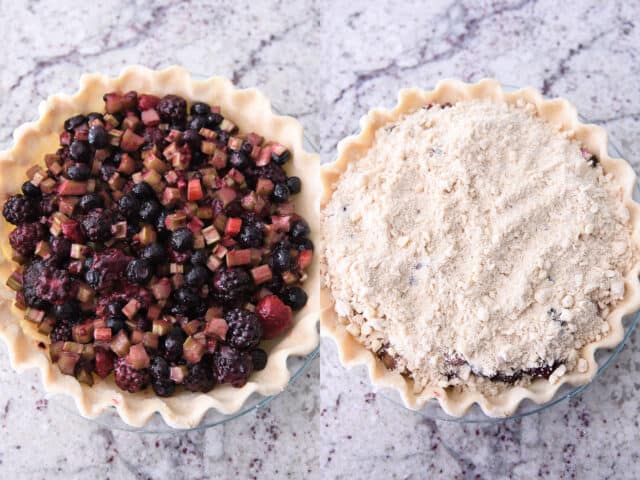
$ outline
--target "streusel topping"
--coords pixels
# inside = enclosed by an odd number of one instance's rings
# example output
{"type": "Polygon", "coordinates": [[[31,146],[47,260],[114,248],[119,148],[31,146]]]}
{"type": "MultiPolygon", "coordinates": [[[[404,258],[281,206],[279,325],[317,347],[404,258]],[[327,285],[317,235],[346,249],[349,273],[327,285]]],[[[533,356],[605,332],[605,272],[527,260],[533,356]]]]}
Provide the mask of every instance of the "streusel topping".
{"type": "Polygon", "coordinates": [[[351,163],[338,181],[331,199],[323,211],[323,277],[336,302],[335,308],[348,330],[369,348],[389,359],[388,366],[412,375],[419,390],[427,384],[447,385],[474,384],[480,377],[512,382],[524,376],[557,376],[586,365],[578,350],[607,334],[609,327],[605,317],[626,292],[623,278],[637,254],[632,244],[629,212],[623,204],[621,190],[599,164],[575,142],[536,116],[533,105],[516,106],[485,101],[468,101],[448,107],[436,106],[420,109],[379,130],[365,157],[351,163]]]}

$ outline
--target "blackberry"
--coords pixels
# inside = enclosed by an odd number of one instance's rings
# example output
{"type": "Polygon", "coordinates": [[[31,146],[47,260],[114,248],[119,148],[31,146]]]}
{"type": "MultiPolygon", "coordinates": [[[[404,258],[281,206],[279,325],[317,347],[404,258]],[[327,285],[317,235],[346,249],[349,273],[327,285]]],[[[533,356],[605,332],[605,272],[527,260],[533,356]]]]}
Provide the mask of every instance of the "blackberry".
{"type": "Polygon", "coordinates": [[[199,363],[189,365],[187,374],[184,381],[184,385],[188,390],[196,392],[201,392],[205,393],[211,390],[215,385],[215,381],[212,370],[211,358],[206,354],[199,363]]]}
{"type": "Polygon", "coordinates": [[[33,221],[37,219],[39,211],[38,204],[30,198],[20,194],[16,195],[13,195],[8,198],[3,207],[3,214],[6,220],[10,223],[16,225],[33,221]]]}
{"type": "Polygon", "coordinates": [[[285,171],[278,165],[272,162],[262,167],[258,167],[253,164],[248,167],[245,172],[249,186],[254,189],[257,182],[258,178],[265,178],[271,180],[274,184],[285,183],[287,177],[285,171]]]}
{"type": "Polygon", "coordinates": [[[229,165],[239,170],[244,170],[250,165],[250,161],[248,155],[240,151],[232,151],[228,159],[229,165]]]}
{"type": "Polygon", "coordinates": [[[90,128],[88,134],[88,141],[90,145],[97,149],[101,149],[106,147],[109,143],[108,135],[104,127],[100,125],[95,125],[90,128]]]}
{"type": "Polygon", "coordinates": [[[35,222],[33,223],[25,223],[17,226],[9,235],[9,240],[13,249],[20,254],[26,257],[30,256],[34,253],[37,243],[45,237],[46,233],[45,227],[41,223],[35,222]]]}
{"type": "Polygon", "coordinates": [[[60,304],[54,305],[53,309],[53,313],[57,320],[68,320],[73,323],[77,323],[80,318],[81,312],[80,307],[78,302],[74,300],[60,304]]]}
{"type": "Polygon", "coordinates": [[[250,355],[227,346],[222,346],[219,351],[215,353],[212,361],[214,376],[218,383],[229,383],[234,387],[239,388],[245,385],[253,369],[252,361],[250,355]]]}
{"type": "Polygon", "coordinates": [[[195,265],[188,271],[184,277],[186,284],[191,287],[198,288],[207,282],[209,278],[209,270],[205,267],[201,265],[195,265]]]}
{"type": "Polygon", "coordinates": [[[165,261],[167,257],[167,252],[165,248],[162,244],[158,243],[153,243],[144,247],[141,253],[141,258],[149,260],[152,264],[157,264],[161,263],[165,261]]]}
{"type": "Polygon", "coordinates": [[[250,353],[254,371],[259,371],[264,369],[266,365],[267,361],[267,354],[264,350],[260,349],[255,349],[250,353]]]}
{"type": "Polygon", "coordinates": [[[182,227],[174,231],[171,236],[171,245],[173,249],[179,252],[184,252],[191,249],[193,246],[193,234],[190,229],[186,227],[182,227]]]}
{"type": "Polygon", "coordinates": [[[249,298],[253,291],[254,287],[250,276],[247,272],[240,268],[221,268],[216,271],[213,281],[213,296],[221,303],[227,305],[232,305],[238,303],[246,302],[249,298]]]}
{"type": "Polygon", "coordinates": [[[138,201],[133,194],[124,194],[118,202],[118,209],[121,214],[128,220],[135,220],[137,217],[140,209],[140,205],[138,201]]]}
{"type": "Polygon", "coordinates": [[[155,200],[151,199],[143,202],[139,212],[139,216],[144,222],[154,224],[158,219],[163,210],[161,205],[155,200]]]}
{"type": "Polygon", "coordinates": [[[58,262],[61,262],[69,258],[70,254],[71,245],[71,241],[63,237],[52,237],[49,243],[51,252],[58,262]]]}
{"type": "Polygon", "coordinates": [[[302,184],[300,178],[295,176],[293,176],[286,179],[286,185],[289,190],[290,194],[296,194],[300,192],[301,190],[302,184]]]}
{"type": "Polygon", "coordinates": [[[302,288],[293,286],[295,287],[289,287],[284,290],[280,296],[280,297],[285,304],[288,305],[295,311],[302,309],[306,305],[308,297],[306,293],[302,288]]]}
{"type": "Polygon", "coordinates": [[[90,193],[82,196],[79,202],[79,206],[82,211],[86,213],[94,209],[100,208],[104,208],[104,202],[103,198],[99,195],[95,193],[90,193]]]}
{"type": "Polygon", "coordinates": [[[155,192],[153,188],[146,182],[142,181],[142,182],[136,184],[132,187],[131,192],[138,200],[146,200],[155,198],[155,192]]]}
{"type": "Polygon", "coordinates": [[[103,182],[107,183],[112,176],[116,173],[116,167],[112,165],[106,165],[106,164],[101,166],[99,173],[99,177],[103,182]]]}
{"type": "Polygon", "coordinates": [[[187,111],[187,103],[183,98],[176,95],[165,95],[158,103],[156,108],[162,120],[165,122],[173,124],[181,124],[185,122],[187,111]]]}
{"type": "Polygon", "coordinates": [[[103,291],[108,289],[118,282],[122,280],[127,266],[130,262],[131,258],[118,249],[112,248],[108,248],[103,251],[94,255],[93,262],[90,268],[85,275],[86,281],[95,289],[99,291],[103,291]]]}
{"type": "Polygon", "coordinates": [[[166,360],[170,362],[175,362],[181,359],[183,351],[183,345],[187,336],[180,326],[175,325],[169,334],[164,339],[161,345],[161,353],[166,360]]]}
{"type": "Polygon", "coordinates": [[[310,234],[310,230],[308,224],[303,220],[301,219],[295,222],[294,222],[290,229],[289,234],[294,242],[301,241],[310,234]]]}
{"type": "Polygon", "coordinates": [[[43,195],[39,202],[38,201],[37,207],[39,207],[39,214],[41,215],[48,216],[52,214],[56,210],[57,206],[57,196],[53,194],[46,194],[48,195],[43,195]]]}
{"type": "Polygon", "coordinates": [[[70,155],[76,162],[85,163],[89,162],[91,158],[91,148],[88,142],[76,140],[71,143],[69,149],[70,155]]]}
{"type": "Polygon", "coordinates": [[[67,169],[67,177],[72,180],[81,181],[88,180],[91,174],[91,170],[87,164],[83,164],[79,163],[71,166],[67,169]]]}
{"type": "Polygon", "coordinates": [[[64,129],[69,132],[73,131],[75,128],[81,125],[86,122],[87,122],[87,118],[83,115],[75,115],[66,119],[63,125],[64,125],[64,129]]]}
{"type": "Polygon", "coordinates": [[[225,314],[225,318],[228,328],[226,340],[229,345],[242,350],[250,350],[258,346],[263,333],[261,322],[256,314],[247,310],[239,309],[234,309],[229,311],[225,314]]]}
{"type": "Polygon", "coordinates": [[[42,196],[42,192],[39,187],[35,185],[29,181],[27,181],[22,184],[21,189],[24,195],[28,197],[35,198],[39,198],[42,196]]]}
{"type": "Polygon", "coordinates": [[[127,364],[124,357],[121,357],[116,360],[114,368],[115,376],[115,381],[118,387],[131,393],[134,393],[146,388],[150,381],[150,375],[148,369],[135,369],[127,364]]]}
{"type": "Polygon", "coordinates": [[[52,343],[62,341],[72,341],[72,326],[70,320],[57,320],[50,334],[50,338],[52,343]]]}
{"type": "Polygon", "coordinates": [[[23,291],[28,305],[36,308],[40,308],[48,303],[56,304],[65,302],[74,299],[77,292],[78,286],[67,270],[58,269],[53,266],[39,260],[31,263],[26,269],[23,278],[23,291]]]}
{"type": "Polygon", "coordinates": [[[126,269],[126,275],[129,280],[135,283],[141,284],[145,284],[150,280],[153,274],[153,267],[150,260],[146,259],[133,259],[128,265],[126,269]]]}
{"type": "Polygon", "coordinates": [[[264,237],[263,233],[263,229],[261,224],[248,224],[243,222],[238,238],[240,243],[243,247],[252,248],[257,248],[262,247],[264,237]]]}
{"type": "Polygon", "coordinates": [[[165,137],[165,133],[157,127],[147,127],[144,129],[143,136],[146,144],[153,145],[157,145],[162,151],[162,147],[166,144],[165,137]]]}
{"type": "Polygon", "coordinates": [[[114,219],[111,211],[100,208],[95,208],[85,215],[81,223],[82,228],[87,238],[92,241],[105,241],[112,237],[111,229],[114,219]]]}
{"type": "Polygon", "coordinates": [[[204,116],[208,115],[211,111],[211,109],[209,105],[203,102],[196,102],[191,105],[190,111],[191,115],[196,116],[204,116]]]}

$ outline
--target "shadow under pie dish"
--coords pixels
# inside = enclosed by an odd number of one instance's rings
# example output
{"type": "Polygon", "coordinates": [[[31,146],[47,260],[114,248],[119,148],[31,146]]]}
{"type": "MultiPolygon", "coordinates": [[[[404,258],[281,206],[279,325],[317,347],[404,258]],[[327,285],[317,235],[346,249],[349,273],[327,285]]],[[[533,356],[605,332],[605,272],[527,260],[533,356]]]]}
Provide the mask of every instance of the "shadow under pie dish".
{"type": "Polygon", "coordinates": [[[142,67],[127,67],[117,79],[95,74],[82,76],[80,90],[72,96],[54,95],[40,106],[40,120],[16,129],[13,148],[1,154],[3,211],[2,312],[0,328],[15,368],[39,367],[47,391],[71,395],[83,416],[95,417],[112,405],[127,424],[141,426],[157,411],[171,427],[195,427],[209,408],[228,415],[237,411],[251,394],[271,395],[282,390],[288,382],[287,356],[309,354],[317,345],[318,273],[313,251],[317,228],[318,156],[304,151],[301,125],[292,118],[272,114],[269,101],[255,89],[239,90],[220,76],[197,82],[181,67],[156,72],[142,67]]]}
{"type": "Polygon", "coordinates": [[[374,385],[396,389],[407,407],[418,410],[435,398],[448,415],[463,416],[475,403],[490,417],[512,416],[522,401],[527,398],[539,404],[548,402],[563,384],[584,385],[596,375],[595,350],[616,347],[624,337],[622,318],[639,309],[638,270],[638,204],[631,199],[637,177],[628,163],[608,156],[606,134],[601,127],[581,124],[573,107],[563,99],[546,100],[533,88],[507,92],[493,79],[470,84],[450,80],[441,82],[433,91],[402,90],[394,110],[373,109],[361,121],[361,132],[340,142],[336,163],[322,167],[321,226],[324,238],[321,257],[321,331],[335,340],[344,365],[366,365],[374,385]]]}

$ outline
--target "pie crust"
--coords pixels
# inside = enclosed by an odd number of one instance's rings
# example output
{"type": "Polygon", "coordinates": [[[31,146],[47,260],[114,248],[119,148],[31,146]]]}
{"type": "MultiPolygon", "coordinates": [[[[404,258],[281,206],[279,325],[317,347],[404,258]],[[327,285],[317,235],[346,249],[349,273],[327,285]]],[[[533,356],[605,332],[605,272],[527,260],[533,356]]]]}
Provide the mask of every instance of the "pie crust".
{"type": "MultiPolygon", "coordinates": [[[[133,395],[117,388],[112,376],[97,382],[91,387],[77,381],[74,377],[62,374],[48,357],[48,337],[37,332],[32,323],[23,319],[24,313],[13,306],[15,295],[5,284],[12,270],[11,249],[7,237],[13,226],[2,220],[0,224],[0,336],[7,344],[12,367],[19,371],[34,367],[40,368],[46,392],[70,395],[83,416],[92,418],[100,415],[109,407],[115,407],[123,421],[132,426],[142,426],[158,411],[167,424],[175,428],[191,428],[198,425],[207,411],[213,408],[224,414],[237,412],[251,394],[271,395],[282,391],[289,382],[290,373],[287,367],[287,357],[294,355],[307,355],[318,346],[319,267],[316,261],[309,267],[305,288],[308,294],[308,304],[295,315],[293,328],[284,337],[262,343],[269,354],[265,370],[254,373],[241,389],[219,384],[207,394],[185,391],[168,398],[157,397],[150,388],[133,395]]],[[[27,169],[34,164],[43,164],[44,154],[56,151],[64,120],[77,113],[99,111],[103,108],[102,94],[113,90],[127,91],[131,90],[158,95],[177,94],[191,101],[201,101],[218,106],[245,132],[253,131],[280,142],[292,152],[292,160],[287,167],[288,173],[301,177],[304,187],[295,202],[296,211],[310,223],[312,241],[318,245],[319,217],[318,206],[319,189],[318,185],[319,155],[304,151],[302,125],[293,118],[274,114],[269,100],[256,89],[236,89],[228,78],[212,77],[202,81],[193,80],[188,70],[175,66],[158,72],[139,66],[131,66],[122,70],[119,77],[114,78],[99,74],[87,74],[80,77],[80,89],[73,95],[53,95],[39,105],[39,120],[21,126],[15,130],[13,147],[0,153],[0,199],[19,191],[27,169]]]]}
{"type": "MultiPolygon", "coordinates": [[[[512,104],[525,102],[534,105],[539,117],[558,127],[559,132],[576,140],[598,157],[605,172],[612,174],[623,193],[623,204],[629,209],[633,240],[636,246],[640,245],[640,205],[631,198],[636,185],[636,173],[625,160],[609,157],[607,149],[607,133],[599,126],[582,124],[574,107],[564,99],[547,100],[534,88],[526,88],[511,92],[504,91],[498,81],[491,79],[483,79],[477,83],[469,84],[454,80],[442,80],[431,92],[415,88],[401,90],[398,95],[398,102],[392,110],[376,108],[369,111],[360,121],[360,132],[339,142],[336,161],[320,168],[323,191],[320,204],[321,213],[331,198],[335,184],[350,163],[363,157],[373,143],[377,129],[429,103],[443,104],[475,99],[484,99],[512,104]]],[[[588,344],[581,349],[581,357],[587,360],[587,370],[583,373],[571,371],[552,384],[548,379],[534,379],[529,386],[512,386],[491,397],[480,392],[467,389],[445,388],[429,385],[419,393],[414,393],[413,380],[387,369],[381,360],[348,332],[336,313],[331,293],[322,283],[320,294],[321,318],[321,334],[331,338],[336,342],[341,363],[347,367],[366,365],[372,383],[378,387],[396,389],[407,408],[419,410],[432,399],[437,399],[442,409],[449,415],[463,416],[476,402],[487,416],[502,417],[514,415],[521,401],[527,398],[538,404],[548,402],[565,382],[575,386],[586,384],[594,378],[598,367],[594,357],[596,349],[613,349],[624,338],[623,317],[640,309],[640,260],[636,260],[625,277],[625,295],[607,317],[610,328],[608,334],[599,341],[588,344]]],[[[321,269],[326,268],[326,261],[321,254],[321,269]]]]}

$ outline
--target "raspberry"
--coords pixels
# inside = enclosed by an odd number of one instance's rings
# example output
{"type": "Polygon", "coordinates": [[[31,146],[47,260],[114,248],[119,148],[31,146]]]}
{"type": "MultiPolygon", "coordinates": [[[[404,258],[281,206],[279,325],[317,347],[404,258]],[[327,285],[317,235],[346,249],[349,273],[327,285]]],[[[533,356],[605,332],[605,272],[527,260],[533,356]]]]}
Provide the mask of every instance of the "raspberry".
{"type": "Polygon", "coordinates": [[[113,215],[111,211],[100,208],[95,208],[88,213],[82,220],[82,229],[89,240],[94,241],[104,241],[112,237],[111,231],[111,227],[114,221],[113,215]]]}
{"type": "Polygon", "coordinates": [[[262,324],[264,334],[262,335],[266,339],[272,339],[277,337],[283,333],[291,326],[293,318],[291,308],[283,303],[277,295],[268,295],[261,299],[256,308],[256,312],[262,324]]]}
{"type": "Polygon", "coordinates": [[[34,201],[30,198],[23,195],[12,195],[6,201],[3,208],[3,214],[6,220],[11,223],[17,225],[33,221],[37,219],[39,212],[39,208],[38,203],[34,201]]]}
{"type": "Polygon", "coordinates": [[[240,268],[221,268],[216,271],[213,281],[213,293],[215,298],[220,302],[226,305],[233,305],[245,302],[249,299],[254,287],[250,276],[247,272],[240,268]]]}
{"type": "Polygon", "coordinates": [[[227,337],[226,339],[228,344],[236,348],[244,350],[249,350],[257,347],[261,339],[262,333],[262,326],[258,317],[255,313],[246,310],[238,309],[234,309],[226,312],[225,319],[228,326],[227,337]]]}
{"type": "Polygon", "coordinates": [[[166,95],[158,102],[156,109],[163,121],[173,124],[180,124],[185,123],[187,111],[187,103],[183,98],[176,95],[166,95]]]}
{"type": "Polygon", "coordinates": [[[45,227],[36,221],[35,223],[29,223],[21,224],[10,233],[9,240],[11,245],[14,250],[24,256],[29,256],[33,254],[38,241],[43,239],[46,232],[45,227]]]}
{"type": "Polygon", "coordinates": [[[135,369],[128,365],[124,357],[116,359],[115,368],[115,381],[118,387],[131,393],[137,392],[145,388],[150,383],[150,375],[148,369],[135,369]]]}
{"type": "Polygon", "coordinates": [[[250,355],[244,352],[239,351],[227,346],[222,346],[220,351],[215,353],[213,359],[213,369],[214,375],[218,383],[229,383],[234,387],[239,388],[245,385],[253,369],[252,359],[250,355]]]}
{"type": "Polygon", "coordinates": [[[198,363],[189,365],[189,370],[184,382],[185,388],[191,391],[206,392],[210,391],[215,386],[215,381],[212,370],[211,358],[207,355],[198,363]]]}

